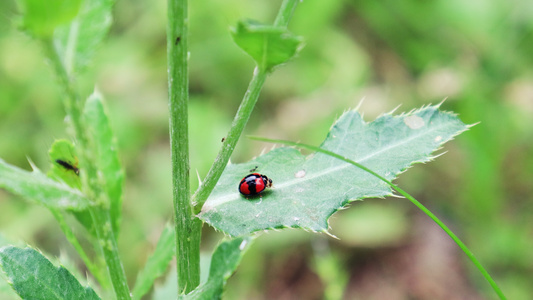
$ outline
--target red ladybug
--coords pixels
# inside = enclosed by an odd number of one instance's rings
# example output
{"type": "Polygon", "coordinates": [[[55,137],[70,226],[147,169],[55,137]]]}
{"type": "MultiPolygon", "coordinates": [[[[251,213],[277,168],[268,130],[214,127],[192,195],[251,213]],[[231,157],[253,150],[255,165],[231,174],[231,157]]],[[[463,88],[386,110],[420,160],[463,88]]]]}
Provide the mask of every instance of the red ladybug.
{"type": "Polygon", "coordinates": [[[265,175],[257,173],[253,173],[246,176],[240,181],[239,188],[240,193],[246,196],[254,196],[259,194],[264,191],[268,187],[272,187],[272,180],[265,175]]]}

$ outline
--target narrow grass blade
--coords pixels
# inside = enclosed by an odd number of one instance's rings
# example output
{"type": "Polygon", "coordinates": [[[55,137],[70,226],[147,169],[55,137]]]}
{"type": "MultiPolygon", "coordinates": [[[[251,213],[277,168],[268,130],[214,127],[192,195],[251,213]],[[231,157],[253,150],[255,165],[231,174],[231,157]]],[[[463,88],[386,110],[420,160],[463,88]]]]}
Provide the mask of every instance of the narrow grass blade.
{"type": "Polygon", "coordinates": [[[507,299],[499,287],[490,275],[473,254],[466,246],[448,227],[429,210],[413,197],[391,182],[382,176],[362,165],[354,161],[336,153],[315,146],[284,140],[270,139],[259,137],[251,137],[248,138],[260,141],[283,144],[297,147],[322,153],[338,159],[351,164],[371,174],[387,184],[403,196],[409,200],[426,214],[447,233],[469,258],[489,283],[500,299],[507,299]]]}
{"type": "Polygon", "coordinates": [[[167,225],[163,231],[153,254],[148,259],[142,271],[138,275],[135,286],[132,292],[133,298],[135,300],[141,299],[150,289],[157,278],[162,275],[167,268],[174,255],[175,247],[175,234],[172,226],[167,225]]]}

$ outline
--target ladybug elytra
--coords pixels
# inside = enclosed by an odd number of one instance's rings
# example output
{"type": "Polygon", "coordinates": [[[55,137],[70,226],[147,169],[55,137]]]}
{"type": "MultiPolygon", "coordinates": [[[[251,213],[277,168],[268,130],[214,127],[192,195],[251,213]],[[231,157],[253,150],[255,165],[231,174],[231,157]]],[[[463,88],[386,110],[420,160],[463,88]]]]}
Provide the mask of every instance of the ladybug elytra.
{"type": "Polygon", "coordinates": [[[254,196],[259,194],[264,191],[268,187],[272,187],[272,180],[265,175],[257,173],[253,173],[246,176],[240,181],[239,186],[239,192],[246,196],[254,196]]]}

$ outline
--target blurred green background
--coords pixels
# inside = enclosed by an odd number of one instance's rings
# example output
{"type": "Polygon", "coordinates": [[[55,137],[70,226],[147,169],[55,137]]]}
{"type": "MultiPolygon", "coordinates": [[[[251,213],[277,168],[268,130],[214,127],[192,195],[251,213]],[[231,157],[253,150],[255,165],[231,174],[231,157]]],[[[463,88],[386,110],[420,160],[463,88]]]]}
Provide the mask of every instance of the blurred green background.
{"type": "MultiPolygon", "coordinates": [[[[470,248],[490,272],[509,299],[531,299],[533,272],[533,8],[527,0],[491,1],[430,0],[424,1],[304,0],[297,8],[289,29],[305,38],[306,46],[298,57],[269,77],[245,133],[292,140],[319,145],[334,121],[344,110],[355,107],[364,99],[360,108],[368,122],[400,105],[398,113],[447,99],[441,108],[457,112],[465,123],[480,123],[445,146],[445,155],[426,165],[415,165],[396,182],[443,219],[470,248]]],[[[226,299],[496,299],[491,288],[454,243],[432,222],[405,200],[392,198],[360,201],[331,218],[332,233],[341,239],[293,230],[263,234],[244,259],[236,274],[229,281],[226,299]]],[[[95,86],[105,95],[127,174],[122,230],[119,245],[131,285],[172,212],[166,76],[166,1],[117,1],[114,14],[115,22],[91,69],[79,81],[87,96],[95,86]]],[[[197,187],[196,171],[203,178],[217,153],[251,77],[253,63],[231,40],[228,28],[244,17],[271,23],[282,1],[250,0],[207,0],[190,2],[190,116],[192,187],[197,187]]],[[[38,43],[16,29],[17,6],[13,0],[0,1],[0,157],[10,163],[28,169],[27,157],[43,170],[50,168],[46,154],[54,139],[68,138],[59,88],[38,43]]],[[[82,265],[49,212],[0,190],[0,242],[28,243],[53,256],[69,257],[84,273],[82,265]]],[[[231,161],[247,161],[272,145],[241,139],[231,161]]],[[[223,236],[204,225],[203,248],[208,254],[223,236]]]]}

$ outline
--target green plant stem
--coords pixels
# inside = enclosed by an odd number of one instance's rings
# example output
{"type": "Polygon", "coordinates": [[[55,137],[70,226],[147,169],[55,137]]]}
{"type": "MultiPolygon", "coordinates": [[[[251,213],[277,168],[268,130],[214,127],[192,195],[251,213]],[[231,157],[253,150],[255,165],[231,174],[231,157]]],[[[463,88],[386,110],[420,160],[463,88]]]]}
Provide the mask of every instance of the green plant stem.
{"type": "Polygon", "coordinates": [[[89,142],[83,126],[82,113],[82,103],[65,68],[60,58],[54,48],[52,40],[47,40],[43,43],[53,66],[59,81],[65,91],[66,95],[64,103],[67,114],[72,124],[79,147],[79,157],[82,173],[80,174],[82,181],[84,194],[96,205],[89,209],[99,241],[99,245],[104,256],[117,299],[131,299],[125,273],[118,252],[117,242],[111,227],[111,220],[109,214],[109,209],[103,208],[108,206],[109,201],[101,186],[96,169],[90,158],[89,148],[89,142]]]}
{"type": "Polygon", "coordinates": [[[76,250],[88,269],[98,282],[104,289],[108,289],[110,284],[109,279],[102,271],[98,266],[91,261],[68,224],[66,222],[63,215],[59,210],[49,207],[49,209],[52,213],[59,224],[61,228],[67,239],[70,243],[76,250]]]}
{"type": "Polygon", "coordinates": [[[300,1],[298,0],[284,0],[282,3],[279,11],[274,22],[274,25],[280,27],[287,27],[293,14],[296,7],[300,1]]]}
{"type": "Polygon", "coordinates": [[[117,242],[112,229],[111,216],[110,218],[109,210],[99,206],[89,208],[89,210],[93,221],[100,247],[103,253],[116,296],[118,300],[130,300],[131,297],[124,270],[118,251],[117,242]]]}
{"type": "MultiPolygon", "coordinates": [[[[204,180],[193,197],[193,203],[195,203],[195,213],[200,212],[202,207],[211,193],[223,172],[247,123],[259,97],[262,88],[266,79],[268,72],[257,67],[254,70],[253,75],[242,101],[232,123],[231,127],[215,160],[204,180]]],[[[297,0],[284,0],[282,4],[275,20],[274,25],[281,27],[287,27],[290,20],[299,1],[297,0]]]]}
{"type": "Polygon", "coordinates": [[[279,143],[287,145],[294,146],[306,149],[323,153],[351,164],[371,174],[386,183],[399,193],[410,201],[427,215],[449,235],[452,239],[462,250],[478,269],[491,286],[500,299],[506,299],[504,294],[490,275],[477,259],[474,255],[460,239],[439,219],[430,211],[413,197],[388,180],[365,166],[336,153],[314,146],[290,141],[270,139],[259,137],[249,137],[252,139],[266,142],[279,143]]]}
{"type": "MultiPolygon", "coordinates": [[[[44,46],[58,79],[60,84],[66,93],[66,97],[63,98],[63,103],[68,117],[74,129],[76,137],[81,146],[87,145],[87,140],[83,129],[82,120],[82,104],[67,72],[60,58],[53,45],[53,40],[44,40],[44,46]]],[[[81,157],[82,153],[79,154],[81,157]]]]}
{"type": "Polygon", "coordinates": [[[200,257],[201,221],[194,216],[190,194],[189,175],[188,115],[188,10],[188,0],[168,0],[167,48],[170,122],[170,135],[172,170],[173,198],[175,221],[176,247],[178,287],[179,294],[185,294],[195,289],[200,284],[200,257]]]}

